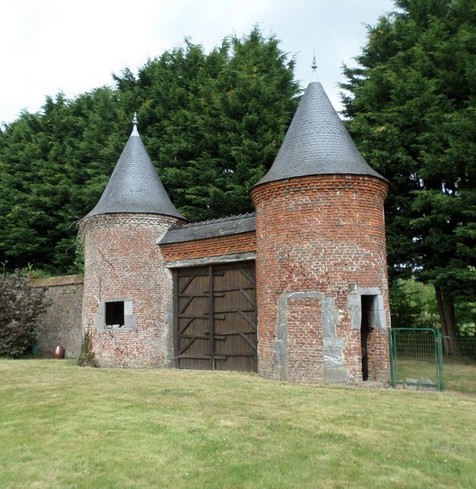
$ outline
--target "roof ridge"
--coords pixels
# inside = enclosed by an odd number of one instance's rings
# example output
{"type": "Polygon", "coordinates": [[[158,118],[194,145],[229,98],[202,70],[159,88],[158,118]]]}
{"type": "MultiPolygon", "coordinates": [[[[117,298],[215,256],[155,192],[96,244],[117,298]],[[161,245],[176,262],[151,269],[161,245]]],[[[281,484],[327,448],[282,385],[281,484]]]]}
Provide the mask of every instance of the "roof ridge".
{"type": "Polygon", "coordinates": [[[182,225],[178,223],[173,225],[168,229],[172,230],[179,229],[184,229],[198,227],[207,226],[213,224],[217,224],[225,222],[230,222],[236,220],[240,220],[256,216],[254,212],[246,213],[217,218],[207,220],[188,223],[182,225]]]}

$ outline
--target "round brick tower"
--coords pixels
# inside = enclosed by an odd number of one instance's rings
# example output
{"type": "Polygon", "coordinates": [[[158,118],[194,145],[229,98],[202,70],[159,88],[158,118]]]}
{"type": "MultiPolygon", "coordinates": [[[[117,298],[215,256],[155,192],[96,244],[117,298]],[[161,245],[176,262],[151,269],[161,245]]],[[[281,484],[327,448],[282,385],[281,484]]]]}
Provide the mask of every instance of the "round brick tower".
{"type": "Polygon", "coordinates": [[[387,181],[371,168],[362,157],[331,104],[320,83],[314,82],[309,85],[293,119],[281,148],[270,170],[253,188],[251,194],[256,209],[258,333],[259,372],[266,377],[305,382],[360,383],[364,380],[389,381],[389,367],[387,331],[390,321],[388,295],[385,231],[383,207],[388,188],[387,181]]]}
{"type": "Polygon", "coordinates": [[[99,201],[92,211],[81,221],[80,230],[83,239],[84,267],[83,331],[89,334],[93,350],[101,366],[122,367],[143,367],[168,366],[172,364],[173,351],[172,304],[172,273],[163,266],[163,259],[157,243],[171,225],[186,221],[170,200],[144,146],[137,129],[137,120],[134,116],[132,133],[118,161],[107,185],[99,201]]]}

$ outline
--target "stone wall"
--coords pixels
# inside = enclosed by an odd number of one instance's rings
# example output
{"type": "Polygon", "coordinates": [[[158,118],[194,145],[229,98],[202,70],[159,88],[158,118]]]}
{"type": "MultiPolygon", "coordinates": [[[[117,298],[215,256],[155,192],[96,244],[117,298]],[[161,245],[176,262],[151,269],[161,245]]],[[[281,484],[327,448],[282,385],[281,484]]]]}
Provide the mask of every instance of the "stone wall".
{"type": "Polygon", "coordinates": [[[56,346],[62,346],[65,350],[65,358],[77,358],[80,352],[83,338],[82,331],[81,316],[83,297],[83,277],[79,275],[72,275],[43,279],[37,279],[32,282],[32,286],[44,288],[46,292],[46,298],[50,303],[48,309],[42,314],[37,345],[38,350],[41,355],[49,357],[56,346]]]}

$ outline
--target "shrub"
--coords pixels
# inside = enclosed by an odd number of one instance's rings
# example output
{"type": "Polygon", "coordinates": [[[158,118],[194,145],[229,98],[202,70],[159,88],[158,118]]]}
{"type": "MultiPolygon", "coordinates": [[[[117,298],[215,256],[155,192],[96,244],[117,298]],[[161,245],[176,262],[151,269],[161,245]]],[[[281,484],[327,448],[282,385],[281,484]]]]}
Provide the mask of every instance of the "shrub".
{"type": "Polygon", "coordinates": [[[17,271],[11,274],[3,274],[0,279],[0,355],[18,357],[30,351],[34,345],[37,337],[40,315],[47,307],[44,289],[30,287],[31,279],[27,273],[17,271]]]}
{"type": "Polygon", "coordinates": [[[78,365],[84,367],[93,367],[98,368],[99,364],[92,348],[92,344],[90,332],[86,332],[83,342],[79,358],[78,359],[78,365]]]}

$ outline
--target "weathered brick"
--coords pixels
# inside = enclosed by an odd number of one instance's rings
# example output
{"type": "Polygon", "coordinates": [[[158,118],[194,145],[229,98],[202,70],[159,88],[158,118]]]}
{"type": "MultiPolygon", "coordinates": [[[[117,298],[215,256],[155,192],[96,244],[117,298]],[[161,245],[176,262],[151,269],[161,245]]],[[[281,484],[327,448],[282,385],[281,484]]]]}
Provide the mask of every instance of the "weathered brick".
{"type": "MultiPolygon", "coordinates": [[[[323,300],[333,300],[337,316],[335,344],[343,344],[343,368],[348,382],[357,383],[362,380],[360,332],[352,329],[348,298],[353,289],[378,289],[383,297],[387,327],[389,322],[386,250],[383,205],[388,185],[382,180],[368,176],[336,175],[320,175],[272,182],[253,188],[252,196],[256,209],[256,255],[259,344],[258,348],[259,372],[268,377],[276,376],[276,351],[275,346],[277,324],[285,319],[279,317],[279,302],[285,294],[308,292],[321,292],[323,300]]],[[[326,368],[323,361],[322,314],[316,310],[311,314],[302,300],[298,309],[287,310],[289,380],[326,381],[326,368]]],[[[388,380],[388,348],[386,331],[375,329],[369,336],[369,366],[372,380],[388,380]]]]}
{"type": "Polygon", "coordinates": [[[165,244],[160,246],[163,256],[166,261],[170,261],[194,259],[217,256],[222,256],[231,254],[256,252],[256,237],[254,232],[239,234],[188,241],[179,243],[165,244]]]}
{"type": "Polygon", "coordinates": [[[157,367],[170,365],[173,361],[173,353],[171,347],[173,343],[172,312],[172,273],[162,265],[164,261],[159,247],[156,242],[177,219],[165,216],[141,214],[110,214],[94,216],[86,219],[81,223],[85,261],[83,319],[84,330],[91,332],[94,352],[102,366],[127,367],[157,367]],[[95,324],[101,303],[115,299],[126,299],[131,301],[137,325],[135,330],[126,332],[118,331],[98,331],[95,324]]]}

